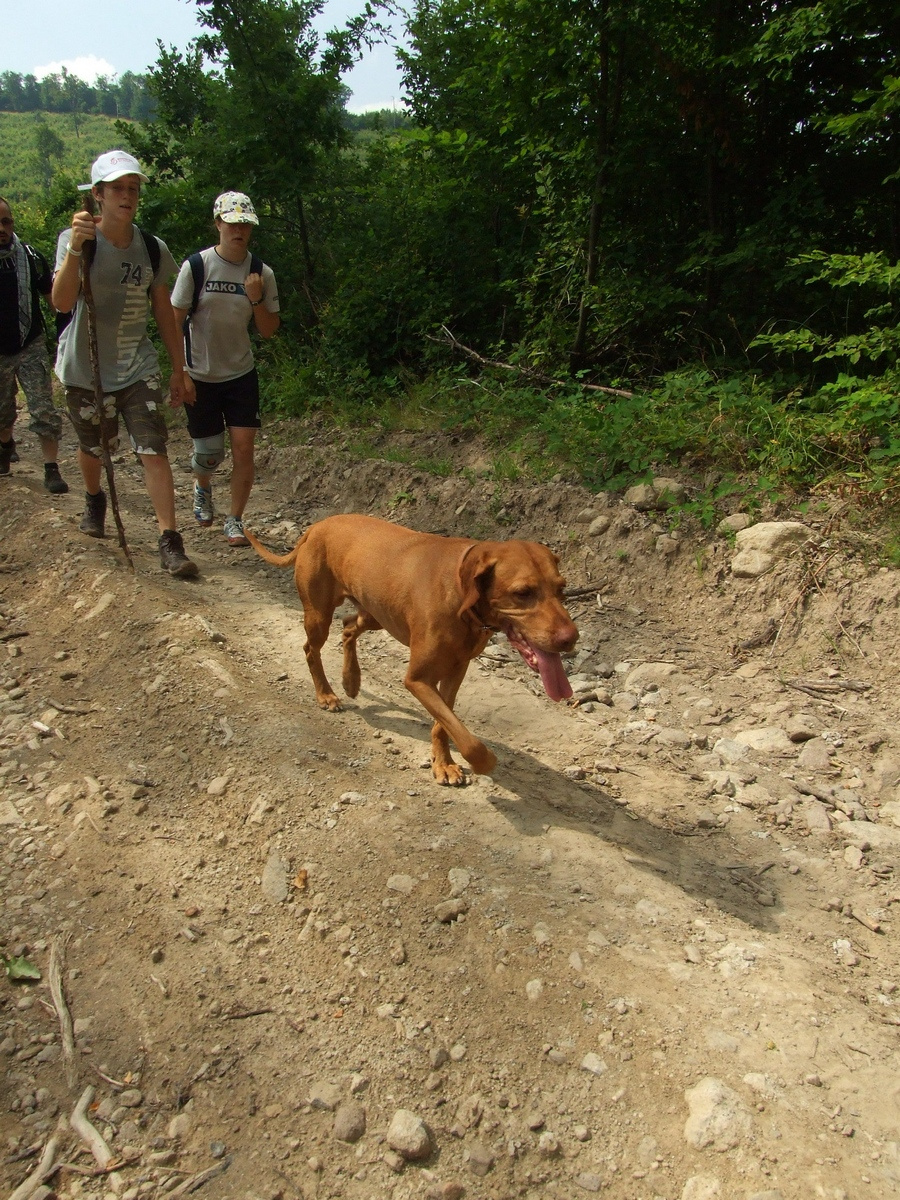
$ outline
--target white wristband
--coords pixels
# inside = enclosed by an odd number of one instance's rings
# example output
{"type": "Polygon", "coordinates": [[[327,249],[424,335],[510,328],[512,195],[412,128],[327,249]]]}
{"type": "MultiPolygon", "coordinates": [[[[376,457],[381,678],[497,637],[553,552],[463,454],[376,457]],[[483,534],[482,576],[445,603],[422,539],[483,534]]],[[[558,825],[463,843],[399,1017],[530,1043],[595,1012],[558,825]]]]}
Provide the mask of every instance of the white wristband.
{"type": "Polygon", "coordinates": [[[70,245],[67,249],[67,253],[73,256],[78,258],[82,257],[83,250],[74,250],[70,245]]]}

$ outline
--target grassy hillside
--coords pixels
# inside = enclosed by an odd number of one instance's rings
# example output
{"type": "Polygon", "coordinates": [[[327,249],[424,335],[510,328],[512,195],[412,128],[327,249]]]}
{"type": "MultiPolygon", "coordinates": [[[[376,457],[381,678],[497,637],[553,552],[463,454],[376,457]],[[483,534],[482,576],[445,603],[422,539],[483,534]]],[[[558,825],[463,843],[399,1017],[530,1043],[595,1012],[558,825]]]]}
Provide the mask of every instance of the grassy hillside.
{"type": "Polygon", "coordinates": [[[79,115],[77,132],[72,114],[0,112],[0,193],[15,204],[38,203],[45,193],[49,176],[64,172],[71,175],[79,182],[88,181],[90,163],[101,153],[120,145],[122,139],[115,129],[114,118],[100,115],[79,115]],[[48,153],[46,147],[58,138],[62,145],[60,154],[48,153]],[[49,129],[54,138],[41,133],[42,128],[49,129]],[[41,141],[46,144],[42,153],[41,141]]]}

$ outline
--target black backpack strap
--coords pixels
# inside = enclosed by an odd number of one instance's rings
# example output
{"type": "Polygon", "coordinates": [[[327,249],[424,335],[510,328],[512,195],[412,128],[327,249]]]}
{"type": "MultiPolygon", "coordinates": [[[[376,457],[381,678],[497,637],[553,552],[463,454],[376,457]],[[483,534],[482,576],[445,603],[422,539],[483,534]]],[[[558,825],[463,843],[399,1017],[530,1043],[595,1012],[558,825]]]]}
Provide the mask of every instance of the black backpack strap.
{"type": "MultiPolygon", "coordinates": [[[[158,276],[161,260],[161,249],[158,239],[141,228],[138,227],[144,242],[150,261],[154,280],[158,276]]],[[[148,294],[153,282],[153,279],[148,286],[148,294]]]]}
{"type": "Polygon", "coordinates": [[[256,255],[251,253],[251,260],[250,273],[257,274],[262,274],[263,264],[261,259],[256,255]]]}
{"type": "Polygon", "coordinates": [[[201,252],[197,252],[189,256],[188,261],[192,275],[193,287],[192,301],[183,323],[183,330],[185,349],[185,359],[188,367],[193,366],[191,348],[190,324],[192,315],[196,312],[203,286],[205,273],[203,260],[201,252]]]}

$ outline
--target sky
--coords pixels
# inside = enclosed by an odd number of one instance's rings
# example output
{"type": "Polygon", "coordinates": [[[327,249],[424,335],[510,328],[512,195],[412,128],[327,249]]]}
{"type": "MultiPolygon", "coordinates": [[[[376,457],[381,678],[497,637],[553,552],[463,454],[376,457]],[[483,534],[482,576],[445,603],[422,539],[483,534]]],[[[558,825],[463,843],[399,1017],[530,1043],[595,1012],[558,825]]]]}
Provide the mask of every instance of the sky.
{"type": "MultiPolygon", "coordinates": [[[[60,71],[61,65],[89,83],[99,74],[116,75],[129,70],[141,74],[157,59],[157,40],[183,50],[200,29],[196,22],[197,9],[193,0],[142,0],[134,5],[122,0],[92,0],[85,8],[74,7],[69,0],[33,0],[8,11],[4,35],[0,42],[0,69],[39,76],[60,71]]],[[[343,80],[353,93],[347,107],[353,112],[400,107],[402,98],[399,74],[391,47],[378,45],[343,80]]],[[[342,26],[347,18],[360,14],[364,6],[363,0],[325,0],[322,13],[314,25],[319,32],[342,26]]]]}

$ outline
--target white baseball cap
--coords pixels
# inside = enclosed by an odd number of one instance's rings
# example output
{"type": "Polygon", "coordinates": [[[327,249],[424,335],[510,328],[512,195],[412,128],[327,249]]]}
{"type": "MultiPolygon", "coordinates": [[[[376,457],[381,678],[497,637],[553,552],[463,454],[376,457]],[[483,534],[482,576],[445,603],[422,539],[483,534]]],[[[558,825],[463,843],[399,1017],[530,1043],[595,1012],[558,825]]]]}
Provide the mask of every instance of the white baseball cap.
{"type": "Polygon", "coordinates": [[[135,157],[125,151],[116,149],[106,153],[97,158],[94,162],[91,169],[91,183],[78,185],[78,190],[86,191],[97,184],[114,181],[126,175],[134,174],[144,183],[149,183],[148,177],[142,172],[141,165],[135,157]]]}
{"type": "Polygon", "coordinates": [[[257,226],[259,222],[253,204],[246,194],[234,191],[229,191],[218,196],[214,202],[213,215],[227,223],[250,223],[257,226]]]}

